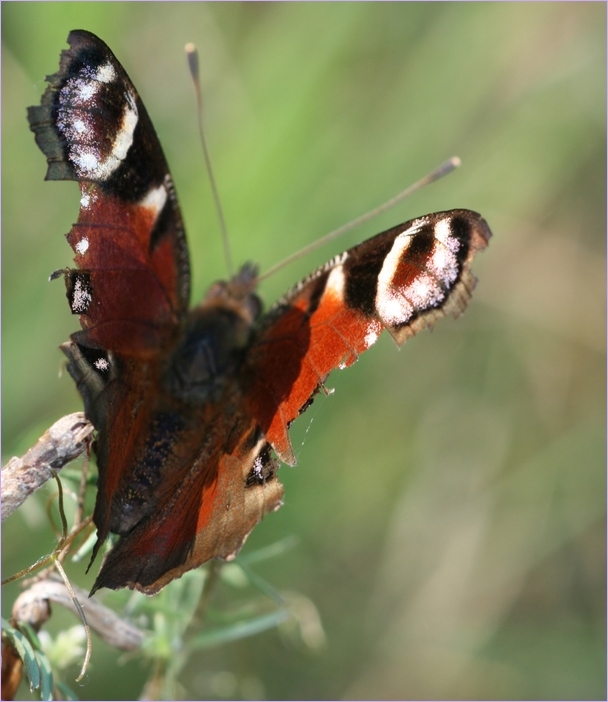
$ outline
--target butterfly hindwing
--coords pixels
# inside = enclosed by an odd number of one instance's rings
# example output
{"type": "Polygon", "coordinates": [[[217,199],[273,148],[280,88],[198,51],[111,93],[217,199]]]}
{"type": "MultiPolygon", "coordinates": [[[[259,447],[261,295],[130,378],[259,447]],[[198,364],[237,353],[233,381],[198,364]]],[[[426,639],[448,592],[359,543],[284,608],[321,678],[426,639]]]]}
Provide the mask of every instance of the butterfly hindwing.
{"type": "Polygon", "coordinates": [[[213,558],[232,559],[241,547],[251,530],[266,514],[280,508],[284,489],[274,475],[279,463],[270,456],[270,447],[253,421],[246,419],[238,409],[221,406],[212,426],[222,435],[218,440],[213,434],[198,439],[198,455],[182,465],[184,469],[171,483],[172,488],[156,506],[153,519],[143,520],[112,549],[104,561],[92,591],[101,587],[118,588],[127,586],[153,595],[173,579],[213,558]],[[239,438],[235,446],[225,445],[225,438],[231,436],[239,438]]]}

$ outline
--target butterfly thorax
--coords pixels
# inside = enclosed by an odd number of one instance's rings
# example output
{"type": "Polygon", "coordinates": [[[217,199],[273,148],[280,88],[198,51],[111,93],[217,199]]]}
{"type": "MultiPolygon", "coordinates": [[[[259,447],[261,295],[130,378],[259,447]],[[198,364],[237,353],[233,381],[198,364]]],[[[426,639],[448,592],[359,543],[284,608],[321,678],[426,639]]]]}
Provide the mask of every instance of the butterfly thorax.
{"type": "Polygon", "coordinates": [[[235,277],[228,281],[218,281],[210,287],[204,300],[199,306],[190,311],[185,320],[179,342],[171,355],[164,381],[167,390],[178,399],[194,404],[202,404],[219,401],[226,388],[236,376],[252,337],[254,324],[262,310],[261,300],[254,292],[257,270],[247,263],[235,277]]]}

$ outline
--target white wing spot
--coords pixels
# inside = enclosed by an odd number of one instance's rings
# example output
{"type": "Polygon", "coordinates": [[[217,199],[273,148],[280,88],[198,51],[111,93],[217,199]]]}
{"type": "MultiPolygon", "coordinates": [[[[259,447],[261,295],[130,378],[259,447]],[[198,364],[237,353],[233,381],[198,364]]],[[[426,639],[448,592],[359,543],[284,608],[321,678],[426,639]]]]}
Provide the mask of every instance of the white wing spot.
{"type": "Polygon", "coordinates": [[[74,287],[72,294],[71,305],[73,312],[78,313],[85,313],[92,300],[92,297],[90,293],[83,284],[81,280],[77,278],[74,287]]]}
{"type": "Polygon", "coordinates": [[[427,270],[446,286],[452,286],[458,275],[458,264],[456,256],[449,248],[444,246],[439,242],[437,242],[432,255],[427,264],[427,270]]]}
{"type": "Polygon", "coordinates": [[[97,201],[98,196],[95,190],[91,189],[89,183],[83,183],[81,186],[81,194],[80,203],[81,207],[85,209],[89,207],[97,201]]]}
{"type": "Polygon", "coordinates": [[[331,294],[340,300],[342,300],[344,295],[345,277],[343,265],[336,265],[331,271],[327,279],[324,294],[331,294]]]}
{"type": "Polygon", "coordinates": [[[139,203],[140,206],[150,211],[155,219],[163,208],[167,199],[167,191],[165,185],[161,184],[159,187],[150,189],[144,197],[139,203]]]}
{"type": "Polygon", "coordinates": [[[109,62],[98,67],[95,79],[103,83],[109,83],[116,79],[116,73],[114,68],[109,62]]]}
{"type": "MultiPolygon", "coordinates": [[[[266,442],[265,438],[261,438],[251,450],[248,455],[253,460],[251,469],[259,479],[263,477],[263,469],[264,465],[260,454],[266,442]]],[[[249,471],[248,468],[243,474],[243,478],[246,478],[249,471]]],[[[246,459],[243,463],[244,469],[248,463],[246,459]]]]}
{"type": "Polygon", "coordinates": [[[443,291],[432,277],[426,274],[423,274],[404,290],[404,296],[411,301],[416,309],[424,309],[435,305],[443,299],[444,295],[443,291]]]}
{"type": "Polygon", "coordinates": [[[377,340],[382,330],[381,325],[375,320],[369,324],[367,332],[364,339],[365,347],[366,349],[372,346],[377,340]]]}
{"type": "MultiPolygon", "coordinates": [[[[120,161],[124,159],[133,141],[133,134],[138,121],[138,112],[135,98],[129,90],[125,94],[125,107],[122,118],[121,126],[113,145],[111,155],[109,160],[114,159],[120,161]]],[[[118,164],[111,169],[116,168],[118,164]]]]}
{"type": "Polygon", "coordinates": [[[252,469],[255,474],[260,478],[262,477],[262,473],[263,463],[260,457],[258,455],[254,461],[252,469]]]}
{"type": "Polygon", "coordinates": [[[393,326],[406,322],[411,316],[413,312],[413,307],[403,296],[396,293],[392,286],[392,282],[401,259],[409,246],[413,236],[418,232],[422,225],[420,221],[397,236],[390,251],[385,260],[379,275],[376,296],[376,309],[381,320],[388,326],[393,326]]]}
{"type": "Polygon", "coordinates": [[[76,78],[73,82],[74,92],[73,96],[75,102],[87,103],[92,99],[98,90],[98,86],[93,82],[76,78]]]}
{"type": "Polygon", "coordinates": [[[99,159],[97,155],[91,151],[80,151],[80,149],[74,148],[71,151],[72,158],[75,164],[80,170],[80,175],[85,175],[93,173],[99,168],[99,159]]]}
{"type": "Polygon", "coordinates": [[[448,245],[453,238],[449,219],[446,218],[439,221],[435,226],[434,230],[434,234],[435,238],[442,242],[443,244],[448,245]]]}
{"type": "Polygon", "coordinates": [[[81,255],[83,255],[88,250],[89,246],[89,240],[85,237],[77,243],[75,247],[77,252],[81,255]]]}
{"type": "Polygon", "coordinates": [[[108,361],[104,358],[99,358],[94,362],[94,366],[99,370],[104,371],[108,371],[109,369],[109,365],[108,361]]]}
{"type": "Polygon", "coordinates": [[[403,296],[397,295],[388,288],[384,290],[382,295],[377,296],[376,306],[379,316],[387,326],[394,326],[407,322],[413,314],[414,308],[403,296]]]}
{"type": "Polygon", "coordinates": [[[456,255],[459,249],[461,244],[457,237],[455,237],[451,229],[450,220],[446,218],[440,221],[435,225],[434,232],[436,243],[432,255],[427,264],[427,270],[446,286],[451,286],[458,277],[458,263],[456,255]]]}

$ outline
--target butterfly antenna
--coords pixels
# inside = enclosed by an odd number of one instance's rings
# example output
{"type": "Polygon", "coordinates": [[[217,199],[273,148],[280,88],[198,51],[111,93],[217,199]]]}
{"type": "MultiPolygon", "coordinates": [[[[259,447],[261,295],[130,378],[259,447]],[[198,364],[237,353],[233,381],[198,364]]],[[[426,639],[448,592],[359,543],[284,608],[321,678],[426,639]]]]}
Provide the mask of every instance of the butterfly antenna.
{"type": "Polygon", "coordinates": [[[198,124],[199,134],[203,149],[206,166],[208,173],[216,209],[218,216],[226,261],[228,270],[230,277],[234,276],[234,268],[227,230],[209,154],[204,130],[203,121],[202,93],[200,82],[198,51],[193,43],[187,43],[185,49],[189,68],[194,88],[197,105],[198,124]]]}
{"type": "Polygon", "coordinates": [[[273,266],[262,275],[257,278],[258,282],[268,277],[295,260],[311,252],[382,213],[391,208],[407,197],[423,187],[434,182],[453,171],[461,165],[459,157],[452,157],[437,168],[384,203],[377,207],[321,237],[309,245],[292,254],[273,266]]]}

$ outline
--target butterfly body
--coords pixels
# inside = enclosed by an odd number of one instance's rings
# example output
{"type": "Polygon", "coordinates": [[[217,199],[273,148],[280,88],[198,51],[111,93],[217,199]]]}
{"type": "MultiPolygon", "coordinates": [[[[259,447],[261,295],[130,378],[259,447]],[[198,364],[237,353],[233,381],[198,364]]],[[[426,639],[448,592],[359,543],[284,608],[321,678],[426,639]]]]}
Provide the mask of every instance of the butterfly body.
{"type": "Polygon", "coordinates": [[[212,284],[203,302],[189,310],[189,259],[184,230],[172,180],[153,126],[129,77],[107,46],[88,31],[73,31],[40,105],[29,109],[30,126],[48,162],[47,179],[76,179],[82,192],[79,219],[67,236],[75,254],[76,268],[63,271],[71,311],[80,316],[81,327],[62,348],[89,417],[97,431],[98,494],[94,514],[98,538],[94,555],[110,532],[122,536],[104,560],[93,589],[131,587],[152,594],[184,572],[212,558],[233,558],[257,521],[281,505],[283,489],[276,476],[279,461],[296,464],[288,432],[290,424],[306,409],[333,369],[349,367],[386,329],[399,344],[445,315],[462,313],[476,281],[469,268],[476,252],[484,248],[491,233],[481,215],[464,209],[435,213],[401,224],[341,254],[295,286],[265,314],[255,290],[257,270],[247,263],[231,281],[212,284]]]}

